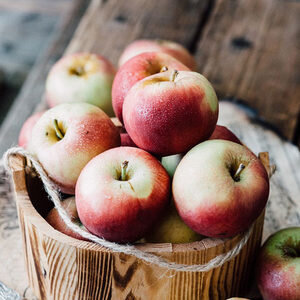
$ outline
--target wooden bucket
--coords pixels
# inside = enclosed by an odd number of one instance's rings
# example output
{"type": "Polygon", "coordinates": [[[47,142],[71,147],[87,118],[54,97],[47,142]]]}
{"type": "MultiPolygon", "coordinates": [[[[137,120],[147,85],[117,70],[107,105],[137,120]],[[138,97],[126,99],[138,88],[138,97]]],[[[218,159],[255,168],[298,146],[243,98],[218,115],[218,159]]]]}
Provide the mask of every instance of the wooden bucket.
{"type": "MultiPolygon", "coordinates": [[[[48,198],[38,177],[29,172],[24,158],[20,156],[14,156],[10,158],[16,197],[19,220],[22,233],[25,259],[29,283],[34,292],[39,299],[68,300],[74,299],[79,300],[89,299],[94,300],[115,299],[119,300],[148,299],[154,300],[213,299],[223,300],[232,296],[243,295],[249,286],[251,279],[255,258],[260,247],[264,218],[264,211],[255,222],[253,231],[247,243],[238,255],[233,259],[220,267],[207,272],[180,272],[164,269],[155,265],[149,264],[135,257],[111,252],[105,248],[91,242],[81,241],[65,235],[51,227],[44,218],[53,205],[48,198]]],[[[223,240],[207,238],[200,241],[186,244],[144,244],[139,246],[142,250],[157,254],[177,263],[192,264],[203,264],[215,257],[230,250],[242,238],[243,233],[233,238],[223,240]]],[[[260,158],[269,172],[268,153],[261,153],[260,158]]]]}

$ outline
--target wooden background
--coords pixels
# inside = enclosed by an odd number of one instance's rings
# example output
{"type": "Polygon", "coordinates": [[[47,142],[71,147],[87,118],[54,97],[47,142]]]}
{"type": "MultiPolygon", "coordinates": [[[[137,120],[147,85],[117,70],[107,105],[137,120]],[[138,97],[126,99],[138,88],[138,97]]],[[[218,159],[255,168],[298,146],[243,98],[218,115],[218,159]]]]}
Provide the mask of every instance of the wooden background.
{"type": "MultiPolygon", "coordinates": [[[[243,101],[259,113],[262,121],[266,121],[273,125],[280,134],[292,141],[300,143],[299,134],[300,101],[299,78],[299,62],[297,50],[299,46],[299,24],[296,17],[300,15],[300,2],[295,0],[168,0],[128,0],[124,1],[112,0],[92,0],[83,17],[81,15],[89,1],[75,0],[58,29],[57,37],[47,53],[34,67],[23,88],[6,117],[0,129],[0,153],[15,143],[18,133],[24,121],[36,108],[42,97],[46,75],[51,65],[63,52],[79,21],[79,25],[71,42],[67,48],[68,53],[80,51],[93,51],[101,53],[115,63],[126,45],[137,38],[156,38],[169,39],[182,43],[195,55],[198,65],[198,70],[211,81],[219,96],[243,101]]],[[[39,0],[47,4],[47,0],[39,0]]]]}

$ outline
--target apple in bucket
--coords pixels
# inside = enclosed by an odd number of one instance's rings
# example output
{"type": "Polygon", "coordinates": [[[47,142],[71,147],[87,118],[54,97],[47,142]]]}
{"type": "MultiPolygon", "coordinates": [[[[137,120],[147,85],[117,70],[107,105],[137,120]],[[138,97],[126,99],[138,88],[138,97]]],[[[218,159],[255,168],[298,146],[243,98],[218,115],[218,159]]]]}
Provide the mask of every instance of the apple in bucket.
{"type": "Polygon", "coordinates": [[[196,62],[192,55],[188,51],[187,49],[180,44],[172,41],[166,40],[157,39],[153,40],[148,40],[144,39],[142,40],[138,40],[134,41],[126,47],[121,56],[119,60],[119,66],[121,66],[127,61],[133,57],[146,52],[162,52],[167,54],[175,58],[182,63],[192,70],[196,70],[196,62]]]}
{"type": "Polygon", "coordinates": [[[92,104],[97,106],[110,116],[114,116],[111,100],[111,90],[114,77],[116,71],[113,65],[105,58],[99,55],[91,53],[77,53],[75,54],[67,55],[61,59],[53,66],[48,75],[46,83],[46,91],[45,93],[47,102],[50,108],[60,104],[65,103],[84,102],[92,104]]]}
{"type": "MultiPolygon", "coordinates": [[[[70,228],[66,225],[64,221],[60,216],[57,209],[55,207],[51,209],[46,218],[46,221],[55,229],[67,235],[77,239],[84,240],[85,240],[81,235],[75,232],[70,228]]],[[[65,199],[61,202],[61,203],[63,207],[69,216],[72,222],[76,225],[81,227],[81,229],[86,230],[84,226],[82,224],[78,216],[75,200],[75,197],[70,197],[65,199]]]]}
{"type": "Polygon", "coordinates": [[[78,212],[81,221],[90,232],[111,241],[123,243],[136,241],[144,236],[160,218],[169,201],[170,191],[170,180],[167,173],[158,160],[144,150],[132,147],[118,147],[104,152],[91,160],[82,171],[77,182],[75,195],[78,212]]]}
{"type": "Polygon", "coordinates": [[[300,227],[291,227],[280,230],[269,237],[264,244],[260,252],[257,263],[257,283],[260,291],[264,299],[269,300],[300,300],[300,227]]]}
{"type": "Polygon", "coordinates": [[[199,144],[190,150],[183,158],[177,167],[173,179],[173,183],[172,187],[174,200],[178,213],[186,224],[197,233],[211,237],[231,237],[246,230],[261,213],[265,206],[269,195],[269,182],[268,175],[263,165],[257,157],[249,150],[245,147],[234,142],[223,140],[210,140],[199,144]]]}
{"type": "MultiPolygon", "coordinates": [[[[232,131],[230,131],[227,127],[219,125],[216,125],[215,129],[211,136],[210,135],[209,140],[218,139],[228,140],[234,142],[241,144],[241,142],[232,131]]],[[[173,154],[175,155],[166,156],[162,157],[161,161],[163,166],[164,166],[168,173],[170,177],[173,177],[176,169],[181,160],[184,155],[185,154],[173,154]]]]}
{"type": "Polygon", "coordinates": [[[198,143],[207,139],[211,135],[215,128],[218,116],[218,100],[213,88],[207,79],[199,73],[188,71],[169,70],[146,78],[136,83],[129,91],[125,99],[123,107],[123,115],[125,128],[133,141],[138,147],[155,154],[162,156],[166,156],[185,152],[198,143]]]}
{"type": "Polygon", "coordinates": [[[62,192],[69,194],[74,194],[76,181],[83,167],[95,156],[106,150],[120,145],[120,135],[117,128],[106,114],[99,108],[93,105],[86,103],[67,103],[56,106],[44,113],[35,125],[32,132],[32,150],[35,154],[50,178],[58,185],[62,192]]]}
{"type": "Polygon", "coordinates": [[[163,216],[146,236],[145,239],[146,242],[155,243],[189,243],[201,240],[203,237],[195,232],[186,225],[182,220],[178,214],[174,205],[173,199],[168,207],[165,211],[163,216]]]}
{"type": "Polygon", "coordinates": [[[33,128],[36,123],[40,118],[43,115],[44,111],[40,111],[42,112],[37,112],[30,116],[24,123],[19,134],[18,145],[28,150],[29,150],[30,146],[30,142],[33,128]]]}
{"type": "Polygon", "coordinates": [[[122,109],[124,100],[128,92],[134,84],[144,78],[170,69],[185,70],[189,70],[189,68],[184,65],[180,62],[174,58],[164,53],[154,52],[147,52],[134,57],[124,64],[118,71],[115,77],[112,88],[112,103],[114,111],[119,120],[123,123],[122,109]]]}

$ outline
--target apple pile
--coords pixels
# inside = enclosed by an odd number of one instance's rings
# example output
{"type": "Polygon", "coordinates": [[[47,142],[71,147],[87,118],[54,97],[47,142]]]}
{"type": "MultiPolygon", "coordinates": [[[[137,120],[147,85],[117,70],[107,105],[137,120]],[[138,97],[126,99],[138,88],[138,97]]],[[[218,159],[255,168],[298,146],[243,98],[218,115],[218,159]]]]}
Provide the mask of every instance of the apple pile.
{"type": "MultiPolygon", "coordinates": [[[[108,60],[96,54],[82,53],[66,56],[54,65],[48,76],[45,95],[50,109],[34,116],[26,122],[20,134],[19,143],[33,153],[61,192],[68,195],[64,204],[73,221],[95,235],[115,242],[124,243],[137,241],[182,243],[200,240],[202,236],[217,237],[230,237],[246,230],[261,213],[266,204],[269,192],[269,182],[267,172],[258,158],[226,127],[217,125],[219,105],[215,91],[207,79],[195,71],[195,61],[185,48],[173,42],[141,40],[130,44],[121,56],[117,73],[108,60]]],[[[76,238],[80,238],[66,227],[54,209],[47,217],[48,222],[61,231],[76,238]]]]}

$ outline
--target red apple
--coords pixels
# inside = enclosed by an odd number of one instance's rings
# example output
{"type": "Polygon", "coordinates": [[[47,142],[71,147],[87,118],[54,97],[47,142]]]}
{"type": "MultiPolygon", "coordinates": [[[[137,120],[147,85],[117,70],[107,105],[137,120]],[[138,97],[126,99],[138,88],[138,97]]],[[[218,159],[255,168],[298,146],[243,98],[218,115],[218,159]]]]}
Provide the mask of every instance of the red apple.
{"type": "Polygon", "coordinates": [[[118,130],[107,115],[99,108],[93,105],[86,103],[68,103],[59,105],[45,112],[35,125],[32,134],[32,149],[48,174],[51,179],[59,186],[62,192],[69,194],[74,194],[76,181],[82,169],[93,157],[106,150],[120,145],[120,135],[118,130]]]}
{"type": "Polygon", "coordinates": [[[231,141],[239,144],[243,144],[241,142],[232,131],[230,131],[227,127],[219,125],[216,125],[215,129],[211,136],[210,135],[209,140],[219,139],[231,141]]]}
{"type": "Polygon", "coordinates": [[[218,116],[218,101],[214,89],[205,77],[198,73],[189,71],[179,71],[173,70],[150,76],[136,83],[129,91],[125,99],[123,107],[123,115],[125,128],[131,138],[137,146],[152,153],[164,156],[186,152],[193,146],[202,141],[207,139],[214,131],[218,116]]]}
{"type": "Polygon", "coordinates": [[[192,70],[196,70],[196,62],[192,55],[188,51],[188,50],[181,45],[172,41],[165,40],[161,40],[157,39],[158,40],[137,40],[133,42],[126,47],[119,60],[119,66],[123,65],[127,61],[133,57],[142,53],[147,52],[162,52],[167,54],[175,58],[192,70]]]}
{"type": "Polygon", "coordinates": [[[119,147],[107,151],[99,155],[90,161],[82,171],[79,177],[76,187],[76,203],[80,219],[87,229],[94,234],[108,240],[122,243],[135,241],[143,237],[151,228],[160,217],[169,200],[170,182],[169,176],[157,159],[145,151],[137,148],[129,147],[119,147]]]}
{"type": "Polygon", "coordinates": [[[38,121],[44,112],[45,111],[41,111],[34,114],[27,119],[23,125],[20,132],[18,141],[18,145],[23,148],[28,149],[29,143],[31,139],[32,130],[37,121],[38,121]]]}
{"type": "Polygon", "coordinates": [[[137,147],[135,143],[133,142],[128,133],[121,133],[121,146],[137,147]]]}
{"type": "Polygon", "coordinates": [[[115,73],[115,69],[109,61],[100,55],[89,53],[79,53],[68,55],[59,60],[51,69],[46,82],[46,98],[49,106],[51,107],[63,103],[86,102],[97,106],[110,116],[113,116],[113,112],[111,100],[111,92],[112,84],[115,73]]]}
{"type": "Polygon", "coordinates": [[[114,80],[112,90],[112,103],[114,111],[119,120],[123,122],[122,110],[124,99],[128,92],[135,83],[151,75],[159,73],[167,69],[189,70],[186,66],[174,58],[166,54],[157,52],[150,52],[148,53],[144,53],[134,57],[123,65],[118,71],[114,80]]]}
{"type": "MultiPolygon", "coordinates": [[[[83,237],[68,227],[60,216],[56,208],[54,206],[54,208],[50,210],[49,214],[47,215],[46,220],[53,228],[67,235],[77,239],[84,240],[85,240],[83,237]]],[[[62,205],[73,222],[77,225],[81,227],[81,229],[85,230],[84,226],[82,224],[79,219],[76,207],[75,198],[76,197],[70,197],[62,201],[62,205]]]]}
{"type": "Polygon", "coordinates": [[[300,300],[300,227],[291,227],[279,231],[269,237],[261,249],[257,263],[257,283],[264,300],[300,300]]]}
{"type": "Polygon", "coordinates": [[[199,144],[190,150],[183,158],[177,167],[173,179],[173,195],[175,204],[180,216],[187,225],[196,232],[203,235],[211,237],[231,237],[246,230],[261,213],[265,206],[269,195],[269,182],[268,175],[264,167],[258,158],[249,150],[245,147],[234,142],[223,140],[210,140],[199,144]]]}

